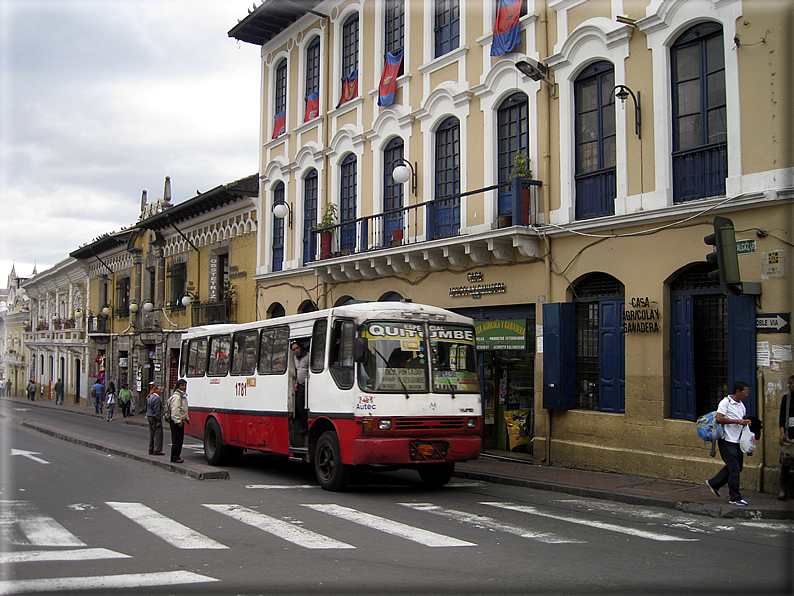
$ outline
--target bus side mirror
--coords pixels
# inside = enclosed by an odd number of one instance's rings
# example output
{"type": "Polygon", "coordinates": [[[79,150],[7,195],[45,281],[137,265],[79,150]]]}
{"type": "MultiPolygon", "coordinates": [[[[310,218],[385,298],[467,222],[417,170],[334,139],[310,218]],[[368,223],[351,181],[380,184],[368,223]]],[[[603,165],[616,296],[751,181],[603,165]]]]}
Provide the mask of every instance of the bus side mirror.
{"type": "Polygon", "coordinates": [[[363,337],[357,337],[355,341],[354,350],[354,361],[361,364],[366,365],[369,355],[368,340],[363,337]]]}

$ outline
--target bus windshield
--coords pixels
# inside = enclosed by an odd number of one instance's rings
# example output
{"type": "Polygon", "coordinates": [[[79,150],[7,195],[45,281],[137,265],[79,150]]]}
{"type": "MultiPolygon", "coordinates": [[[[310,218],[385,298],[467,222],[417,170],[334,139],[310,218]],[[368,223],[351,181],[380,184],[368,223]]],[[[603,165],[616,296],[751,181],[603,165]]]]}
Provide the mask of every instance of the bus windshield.
{"type": "Polygon", "coordinates": [[[453,325],[430,325],[430,340],[433,369],[433,391],[438,392],[463,393],[478,392],[479,388],[475,347],[475,333],[473,328],[467,326],[453,325]]]}
{"type": "Polygon", "coordinates": [[[359,384],[362,390],[373,392],[428,392],[428,361],[424,325],[418,323],[398,322],[369,322],[360,329],[360,335],[368,340],[369,353],[363,362],[359,362],[358,369],[359,384]]]}

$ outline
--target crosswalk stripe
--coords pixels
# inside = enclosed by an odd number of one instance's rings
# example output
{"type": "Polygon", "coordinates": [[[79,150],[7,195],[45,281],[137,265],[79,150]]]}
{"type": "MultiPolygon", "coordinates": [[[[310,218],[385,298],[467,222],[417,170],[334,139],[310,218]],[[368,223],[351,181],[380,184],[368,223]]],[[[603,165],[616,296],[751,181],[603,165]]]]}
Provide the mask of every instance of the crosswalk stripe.
{"type": "Polygon", "coordinates": [[[310,549],[353,549],[357,547],[321,535],[294,524],[277,519],[247,508],[237,505],[211,504],[204,504],[205,507],[233,518],[302,547],[310,549]]]}
{"type": "Polygon", "coordinates": [[[50,516],[40,513],[32,503],[25,501],[0,501],[0,533],[3,544],[63,547],[74,547],[87,546],[83,542],[50,516]],[[20,540],[19,534],[13,530],[16,525],[27,540],[27,542],[20,540]]]}
{"type": "Polygon", "coordinates": [[[564,538],[552,533],[538,532],[516,526],[504,524],[486,516],[477,515],[461,511],[444,509],[435,505],[424,503],[400,503],[400,505],[419,511],[428,512],[461,522],[469,524],[481,529],[499,531],[550,544],[569,544],[584,543],[584,541],[576,539],[564,538]]]}
{"type": "Polygon", "coordinates": [[[0,553],[0,565],[33,562],[72,561],[129,558],[131,556],[103,548],[87,548],[83,549],[78,549],[54,551],[29,551],[0,553]]]}
{"type": "Polygon", "coordinates": [[[684,538],[657,533],[644,530],[630,528],[606,522],[600,522],[592,520],[586,520],[564,515],[546,513],[530,506],[515,505],[510,503],[486,502],[482,502],[481,504],[519,512],[587,526],[610,531],[621,533],[652,540],[669,542],[676,541],[697,541],[700,539],[694,538],[684,538]]]}
{"type": "Polygon", "coordinates": [[[476,546],[476,544],[460,540],[411,526],[405,524],[337,505],[331,504],[306,504],[302,506],[390,534],[398,536],[431,547],[449,547],[476,546]]]}
{"type": "Polygon", "coordinates": [[[0,581],[0,594],[12,594],[35,593],[82,590],[101,590],[163,586],[172,586],[221,581],[214,578],[186,571],[171,571],[167,572],[80,577],[72,577],[43,579],[0,581]]]}
{"type": "Polygon", "coordinates": [[[228,547],[209,538],[171,519],[140,503],[112,502],[107,502],[107,505],[173,546],[182,549],[227,549],[228,547]]]}

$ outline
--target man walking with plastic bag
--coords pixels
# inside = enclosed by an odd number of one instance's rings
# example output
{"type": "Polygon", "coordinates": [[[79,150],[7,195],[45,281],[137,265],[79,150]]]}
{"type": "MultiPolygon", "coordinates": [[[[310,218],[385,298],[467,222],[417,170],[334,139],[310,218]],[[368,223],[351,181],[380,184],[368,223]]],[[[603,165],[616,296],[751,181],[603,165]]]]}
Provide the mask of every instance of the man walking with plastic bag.
{"type": "Polygon", "coordinates": [[[743,467],[743,454],[739,444],[741,432],[744,426],[750,425],[750,421],[745,419],[746,409],[743,402],[749,394],[749,384],[738,380],[733,387],[733,394],[726,397],[719,403],[716,416],[716,423],[724,425],[723,438],[718,440],[718,446],[722,460],[725,464],[717,474],[706,483],[715,496],[720,496],[719,489],[727,484],[729,489],[729,503],[740,506],[746,506],[747,502],[742,497],[740,490],[740,474],[743,467]]]}

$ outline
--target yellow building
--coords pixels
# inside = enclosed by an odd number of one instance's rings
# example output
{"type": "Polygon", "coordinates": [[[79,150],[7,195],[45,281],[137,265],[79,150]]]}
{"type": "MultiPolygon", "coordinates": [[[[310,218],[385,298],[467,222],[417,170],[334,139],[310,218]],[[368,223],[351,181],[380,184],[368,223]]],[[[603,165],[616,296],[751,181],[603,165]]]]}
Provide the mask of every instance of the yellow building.
{"type": "Polygon", "coordinates": [[[413,300],[456,310],[477,319],[486,421],[485,450],[525,452],[545,464],[690,480],[708,478],[721,464],[696,436],[694,420],[715,407],[737,379],[751,383],[748,410],[763,419],[768,430],[741,478],[746,485],[776,490],[778,407],[791,368],[792,281],[785,262],[792,245],[793,150],[792,146],[790,4],[741,0],[553,1],[522,2],[520,14],[497,19],[498,2],[477,0],[436,2],[310,1],[298,5],[266,0],[228,32],[233,37],[262,47],[261,153],[257,261],[257,314],[260,318],[358,300],[413,300]],[[722,286],[708,275],[704,237],[712,232],[715,215],[733,220],[743,286],[722,286]],[[519,416],[532,439],[511,443],[506,429],[519,416]]]}
{"type": "Polygon", "coordinates": [[[74,251],[71,256],[87,263],[89,280],[86,318],[92,383],[98,378],[105,383],[112,381],[118,390],[124,383],[128,384],[136,401],[136,412],[143,413],[150,382],[162,383],[168,391],[175,386],[178,373],[178,356],[182,333],[187,327],[254,320],[256,303],[254,278],[257,230],[256,210],[257,175],[214,188],[176,205],[171,203],[170,179],[166,178],[163,198],[149,204],[144,190],[141,206],[141,219],[137,224],[120,232],[108,234],[74,251]]]}

